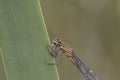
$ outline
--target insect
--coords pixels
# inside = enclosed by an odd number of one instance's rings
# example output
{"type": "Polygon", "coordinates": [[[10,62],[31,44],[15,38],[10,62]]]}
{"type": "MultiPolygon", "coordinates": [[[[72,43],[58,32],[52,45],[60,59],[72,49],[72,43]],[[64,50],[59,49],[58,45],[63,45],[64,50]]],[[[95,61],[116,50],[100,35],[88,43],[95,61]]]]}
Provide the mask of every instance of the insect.
{"type": "Polygon", "coordinates": [[[72,48],[67,44],[59,38],[58,37],[54,39],[51,44],[51,52],[50,52],[52,56],[57,57],[59,54],[64,53],[69,60],[76,66],[81,73],[84,79],[87,80],[100,80],[100,79],[91,69],[87,67],[87,65],[83,63],[83,61],[79,58],[77,54],[73,49],[74,48],[72,48]]]}

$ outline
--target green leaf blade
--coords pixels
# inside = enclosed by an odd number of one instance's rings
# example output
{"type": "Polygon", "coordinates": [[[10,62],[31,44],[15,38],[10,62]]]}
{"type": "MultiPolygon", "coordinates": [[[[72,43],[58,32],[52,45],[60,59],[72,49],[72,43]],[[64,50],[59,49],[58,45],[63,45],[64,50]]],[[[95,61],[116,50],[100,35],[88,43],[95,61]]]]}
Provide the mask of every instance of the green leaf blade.
{"type": "Polygon", "coordinates": [[[0,11],[0,46],[2,53],[5,66],[4,66],[6,69],[6,73],[8,76],[9,80],[58,80],[57,72],[56,71],[56,67],[53,65],[47,65],[47,62],[52,61],[53,61],[49,53],[48,49],[49,43],[46,30],[45,31],[45,26],[41,11],[40,4],[38,0],[0,0],[0,6],[1,4],[0,11]]]}

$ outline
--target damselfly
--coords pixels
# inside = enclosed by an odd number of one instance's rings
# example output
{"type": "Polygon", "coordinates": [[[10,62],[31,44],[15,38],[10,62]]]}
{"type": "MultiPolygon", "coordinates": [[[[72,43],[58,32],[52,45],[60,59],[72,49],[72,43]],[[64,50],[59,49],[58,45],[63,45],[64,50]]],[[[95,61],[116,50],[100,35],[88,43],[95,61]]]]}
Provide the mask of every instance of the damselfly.
{"type": "Polygon", "coordinates": [[[51,44],[51,52],[50,52],[52,56],[56,57],[58,54],[62,52],[63,53],[65,53],[66,57],[76,66],[81,73],[84,79],[87,80],[100,80],[100,79],[91,69],[86,66],[86,64],[84,64],[82,60],[78,57],[76,52],[68,45],[59,38],[58,37],[54,39],[51,44]]]}

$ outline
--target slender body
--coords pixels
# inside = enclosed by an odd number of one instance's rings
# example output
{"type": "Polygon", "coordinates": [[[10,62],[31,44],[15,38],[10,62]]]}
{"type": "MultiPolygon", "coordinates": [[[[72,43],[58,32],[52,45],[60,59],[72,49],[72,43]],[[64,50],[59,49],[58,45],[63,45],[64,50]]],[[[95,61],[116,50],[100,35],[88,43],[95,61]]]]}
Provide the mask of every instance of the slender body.
{"type": "Polygon", "coordinates": [[[51,47],[51,55],[55,57],[60,53],[61,53],[61,52],[65,54],[68,59],[76,66],[81,73],[84,79],[87,80],[100,80],[97,75],[95,75],[93,71],[86,66],[86,64],[84,64],[82,60],[78,57],[75,51],[68,45],[59,38],[55,38],[52,42],[51,47]]]}

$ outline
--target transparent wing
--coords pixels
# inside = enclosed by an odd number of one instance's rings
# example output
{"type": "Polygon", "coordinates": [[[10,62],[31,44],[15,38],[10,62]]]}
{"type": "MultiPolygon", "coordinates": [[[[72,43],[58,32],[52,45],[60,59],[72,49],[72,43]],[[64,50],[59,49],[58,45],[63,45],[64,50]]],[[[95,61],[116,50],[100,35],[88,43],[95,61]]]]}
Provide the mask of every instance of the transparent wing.
{"type": "Polygon", "coordinates": [[[73,58],[76,64],[76,66],[81,73],[85,80],[100,80],[98,76],[90,69],[86,66],[78,56],[74,53],[73,54],[73,58]]]}

